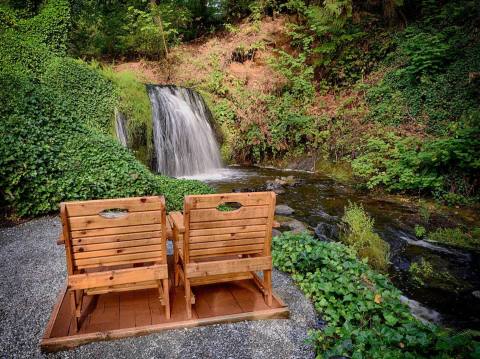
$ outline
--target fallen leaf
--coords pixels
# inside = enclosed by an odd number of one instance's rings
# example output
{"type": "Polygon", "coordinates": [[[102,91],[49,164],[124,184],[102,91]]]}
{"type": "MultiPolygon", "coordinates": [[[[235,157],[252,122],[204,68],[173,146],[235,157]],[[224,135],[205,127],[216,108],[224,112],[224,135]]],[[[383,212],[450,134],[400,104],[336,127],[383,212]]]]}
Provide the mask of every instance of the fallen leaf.
{"type": "Polygon", "coordinates": [[[380,304],[382,302],[382,298],[380,294],[375,294],[374,300],[376,304],[380,304]]]}

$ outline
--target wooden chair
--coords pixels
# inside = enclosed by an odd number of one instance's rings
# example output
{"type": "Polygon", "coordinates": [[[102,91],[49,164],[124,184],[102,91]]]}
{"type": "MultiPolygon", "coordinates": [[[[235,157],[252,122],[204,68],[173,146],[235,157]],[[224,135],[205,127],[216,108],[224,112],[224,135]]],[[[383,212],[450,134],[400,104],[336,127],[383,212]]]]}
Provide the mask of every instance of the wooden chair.
{"type": "Polygon", "coordinates": [[[184,213],[173,212],[169,215],[173,230],[174,243],[175,285],[179,285],[180,279],[184,284],[187,314],[188,318],[192,317],[191,305],[195,303],[195,299],[191,290],[192,286],[212,283],[225,282],[252,278],[263,293],[267,305],[272,306],[272,293],[271,272],[272,268],[271,247],[272,227],[274,223],[274,215],[276,198],[274,192],[258,192],[256,193],[238,193],[186,196],[184,203],[184,213]],[[242,206],[232,211],[222,211],[217,209],[220,205],[234,202],[242,206]],[[257,275],[257,271],[263,271],[263,279],[257,275]]]}
{"type": "Polygon", "coordinates": [[[63,229],[63,239],[65,244],[68,276],[68,289],[71,300],[74,317],[74,332],[78,331],[78,323],[81,316],[83,294],[90,295],[151,288],[158,288],[161,305],[165,305],[165,314],[168,320],[170,316],[168,272],[166,250],[166,213],[164,197],[139,197],[133,198],[68,202],[60,203],[63,229]]]}

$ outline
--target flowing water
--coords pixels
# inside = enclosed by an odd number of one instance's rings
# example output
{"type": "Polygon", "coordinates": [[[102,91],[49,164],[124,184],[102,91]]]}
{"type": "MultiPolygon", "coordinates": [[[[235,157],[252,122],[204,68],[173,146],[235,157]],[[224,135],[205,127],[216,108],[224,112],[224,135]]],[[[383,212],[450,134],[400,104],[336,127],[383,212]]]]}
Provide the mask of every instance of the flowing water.
{"type": "MultiPolygon", "coordinates": [[[[452,327],[480,329],[480,299],[471,293],[480,289],[480,255],[418,239],[414,236],[414,225],[420,222],[418,209],[410,203],[393,198],[380,198],[355,190],[349,186],[341,184],[323,175],[301,172],[252,167],[250,168],[232,167],[219,170],[213,175],[192,176],[211,185],[220,192],[265,190],[265,183],[279,177],[293,175],[300,182],[293,186],[285,186],[285,193],[277,195],[277,203],[287,205],[296,210],[292,217],[305,223],[316,233],[319,239],[331,239],[343,214],[345,205],[350,201],[362,203],[365,209],[375,220],[375,229],[383,239],[389,243],[391,248],[391,269],[389,275],[394,284],[405,293],[402,300],[410,306],[412,313],[421,319],[439,322],[452,327]],[[413,280],[408,271],[410,264],[424,257],[434,266],[434,270],[445,275],[442,280],[433,279],[420,285],[413,280]]],[[[455,215],[452,210],[452,214],[432,214],[430,221],[437,223],[462,223],[462,219],[455,215]]]]}
{"type": "Polygon", "coordinates": [[[165,86],[149,85],[147,89],[151,101],[153,121],[153,137],[155,152],[155,172],[176,177],[188,176],[205,173],[211,173],[222,166],[219,149],[214,132],[210,124],[211,114],[200,95],[191,89],[173,86],[165,86]]]}
{"type": "Polygon", "coordinates": [[[121,144],[125,147],[127,147],[128,143],[127,138],[127,134],[126,123],[127,119],[125,115],[121,112],[116,109],[115,110],[115,126],[116,134],[117,138],[121,144]]]}

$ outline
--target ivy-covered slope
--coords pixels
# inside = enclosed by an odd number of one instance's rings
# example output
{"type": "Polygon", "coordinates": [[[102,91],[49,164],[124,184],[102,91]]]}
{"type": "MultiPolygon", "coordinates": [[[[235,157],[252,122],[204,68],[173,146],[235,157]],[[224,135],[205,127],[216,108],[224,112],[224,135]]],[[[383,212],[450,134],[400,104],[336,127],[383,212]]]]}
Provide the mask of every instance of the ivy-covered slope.
{"type": "Polygon", "coordinates": [[[65,55],[67,37],[70,20],[69,3],[65,1],[47,1],[37,15],[24,18],[8,7],[0,6],[0,119],[0,204],[9,207],[19,216],[32,216],[56,211],[59,201],[157,194],[165,195],[169,209],[181,209],[184,194],[211,192],[210,188],[196,181],[178,180],[153,174],[111,136],[110,131],[114,108],[118,99],[116,87],[98,71],[80,60],[72,59],[65,55]]]}

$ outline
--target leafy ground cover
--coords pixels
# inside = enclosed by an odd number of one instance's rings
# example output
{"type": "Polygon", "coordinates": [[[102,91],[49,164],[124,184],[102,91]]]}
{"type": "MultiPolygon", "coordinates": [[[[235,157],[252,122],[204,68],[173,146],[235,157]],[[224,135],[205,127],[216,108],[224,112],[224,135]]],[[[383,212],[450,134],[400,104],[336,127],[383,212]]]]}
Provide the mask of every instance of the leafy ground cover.
{"type": "Polygon", "coordinates": [[[372,270],[365,261],[358,260],[354,250],[340,243],[319,241],[306,233],[296,234],[287,232],[273,238],[273,257],[274,265],[281,270],[291,274],[297,284],[313,302],[325,325],[322,329],[312,330],[310,336],[319,358],[329,358],[342,355],[353,358],[478,358],[480,354],[480,343],[476,341],[468,334],[451,332],[434,325],[420,322],[411,315],[407,306],[400,301],[400,291],[393,286],[387,277],[372,270]]]}

